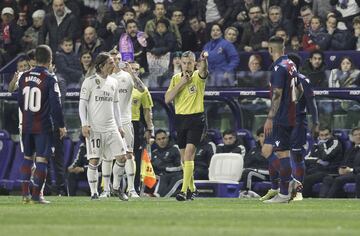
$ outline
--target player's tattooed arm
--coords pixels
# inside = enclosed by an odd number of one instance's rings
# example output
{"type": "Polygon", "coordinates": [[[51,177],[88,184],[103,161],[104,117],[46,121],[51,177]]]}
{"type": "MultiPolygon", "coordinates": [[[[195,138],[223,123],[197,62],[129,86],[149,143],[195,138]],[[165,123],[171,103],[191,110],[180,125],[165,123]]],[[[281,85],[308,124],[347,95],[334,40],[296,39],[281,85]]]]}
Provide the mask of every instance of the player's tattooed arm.
{"type": "Polygon", "coordinates": [[[283,89],[279,88],[274,88],[272,92],[272,94],[271,105],[270,110],[268,114],[268,119],[273,119],[275,116],[280,106],[282,95],[282,93],[283,89]]]}

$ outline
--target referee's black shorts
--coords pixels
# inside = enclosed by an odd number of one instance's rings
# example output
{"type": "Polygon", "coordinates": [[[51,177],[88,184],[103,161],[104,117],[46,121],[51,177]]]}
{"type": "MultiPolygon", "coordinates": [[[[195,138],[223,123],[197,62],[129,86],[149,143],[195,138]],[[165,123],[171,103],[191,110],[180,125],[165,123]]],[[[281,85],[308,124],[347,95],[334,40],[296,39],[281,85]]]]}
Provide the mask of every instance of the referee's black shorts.
{"type": "Polygon", "coordinates": [[[197,114],[181,115],[175,115],[175,123],[177,134],[177,142],[180,149],[184,149],[186,146],[186,144],[192,144],[196,146],[200,144],[202,134],[205,132],[206,124],[205,117],[204,113],[195,113],[197,114]]]}

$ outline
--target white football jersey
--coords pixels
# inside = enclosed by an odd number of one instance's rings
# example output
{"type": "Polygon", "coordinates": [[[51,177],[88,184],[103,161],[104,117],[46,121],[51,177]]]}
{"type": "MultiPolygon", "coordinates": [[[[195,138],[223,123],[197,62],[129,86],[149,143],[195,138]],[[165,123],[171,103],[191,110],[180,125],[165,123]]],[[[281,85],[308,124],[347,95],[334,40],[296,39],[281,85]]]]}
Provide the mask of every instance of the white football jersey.
{"type": "Polygon", "coordinates": [[[126,124],[131,123],[132,117],[131,105],[132,101],[132,92],[134,85],[133,79],[129,73],[124,71],[121,71],[118,73],[110,75],[117,79],[118,84],[119,88],[118,94],[119,92],[119,104],[121,112],[121,120],[122,124],[126,124]]]}
{"type": "Polygon", "coordinates": [[[114,103],[118,103],[118,83],[113,77],[109,76],[105,79],[96,74],[92,76],[85,79],[82,85],[80,95],[80,99],[83,99],[89,102],[88,103],[87,118],[92,131],[97,132],[108,132],[113,131],[118,129],[115,118],[114,111],[114,103]]]}

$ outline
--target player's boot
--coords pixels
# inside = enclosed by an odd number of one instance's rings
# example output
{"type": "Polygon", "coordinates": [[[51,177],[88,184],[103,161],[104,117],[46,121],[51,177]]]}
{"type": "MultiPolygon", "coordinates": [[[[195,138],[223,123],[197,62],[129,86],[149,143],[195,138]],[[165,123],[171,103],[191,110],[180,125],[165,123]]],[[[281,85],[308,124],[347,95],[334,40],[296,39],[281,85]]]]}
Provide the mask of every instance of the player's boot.
{"type": "Polygon", "coordinates": [[[128,197],[125,192],[122,191],[121,187],[119,187],[118,194],[119,199],[122,201],[128,201],[128,197]]]}
{"type": "Polygon", "coordinates": [[[42,204],[50,204],[50,201],[46,200],[43,195],[40,195],[39,198],[39,203],[42,204]]]}
{"type": "Polygon", "coordinates": [[[268,200],[262,201],[265,203],[289,203],[291,200],[290,194],[288,195],[284,195],[279,193],[279,194],[276,195],[272,198],[268,200]]]}
{"type": "Polygon", "coordinates": [[[262,197],[258,200],[263,201],[268,200],[270,199],[277,195],[279,192],[279,190],[278,189],[274,190],[275,189],[269,189],[267,193],[262,197]]]}
{"type": "Polygon", "coordinates": [[[186,193],[182,192],[179,192],[176,196],[176,200],[179,201],[186,201],[187,200],[187,196],[186,193]]]}
{"type": "Polygon", "coordinates": [[[303,199],[302,193],[301,192],[297,192],[296,196],[293,198],[293,201],[302,201],[303,199]]]}
{"type": "Polygon", "coordinates": [[[300,193],[303,187],[302,184],[298,180],[294,179],[292,179],[289,183],[289,191],[288,189],[290,196],[290,201],[294,199],[296,196],[299,191],[300,193]]]}
{"type": "Polygon", "coordinates": [[[134,189],[132,191],[131,189],[128,193],[128,197],[133,198],[140,198],[140,197],[134,189]]]}
{"type": "Polygon", "coordinates": [[[99,197],[102,198],[110,198],[111,195],[109,191],[103,191],[100,195],[99,197]]]}
{"type": "Polygon", "coordinates": [[[198,191],[196,188],[194,192],[191,192],[188,188],[186,195],[186,199],[189,200],[195,200],[195,199],[198,195],[198,191]]]}
{"type": "Polygon", "coordinates": [[[95,193],[91,196],[91,200],[100,200],[98,195],[99,194],[95,193]]]}
{"type": "Polygon", "coordinates": [[[22,203],[24,204],[28,204],[31,200],[31,195],[26,195],[28,196],[22,196],[22,203]]]}

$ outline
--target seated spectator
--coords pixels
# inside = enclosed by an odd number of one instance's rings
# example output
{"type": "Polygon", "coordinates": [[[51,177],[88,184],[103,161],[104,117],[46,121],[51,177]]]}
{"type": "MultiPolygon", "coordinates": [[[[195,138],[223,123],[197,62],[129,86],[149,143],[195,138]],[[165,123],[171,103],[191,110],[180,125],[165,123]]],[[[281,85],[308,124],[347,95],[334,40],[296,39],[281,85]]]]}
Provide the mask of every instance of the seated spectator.
{"type": "Polygon", "coordinates": [[[126,32],[121,35],[119,43],[119,50],[121,53],[123,61],[135,61],[140,64],[142,70],[148,72],[148,65],[146,55],[148,45],[147,40],[147,35],[143,32],[138,30],[138,24],[134,19],[129,19],[126,23],[126,32]]]}
{"type": "Polygon", "coordinates": [[[289,20],[283,18],[282,12],[282,8],[281,10],[280,6],[275,5],[271,5],[268,11],[268,16],[266,24],[266,26],[269,32],[269,37],[274,36],[276,32],[276,29],[280,27],[286,30],[286,34],[289,35],[293,35],[293,28],[294,28],[292,24],[289,20]]]}
{"type": "Polygon", "coordinates": [[[360,51],[360,16],[353,18],[353,25],[355,41],[356,45],[355,46],[355,50],[360,51]]]}
{"type": "Polygon", "coordinates": [[[262,14],[260,6],[252,5],[249,9],[249,15],[250,21],[245,23],[242,28],[244,29],[242,34],[240,48],[246,52],[257,51],[263,49],[267,49],[268,45],[269,33],[266,27],[266,22],[263,18],[261,14],[262,14]]]}
{"type": "Polygon", "coordinates": [[[318,50],[315,50],[311,52],[309,57],[305,62],[300,69],[300,72],[310,79],[311,83],[314,87],[323,88],[327,88],[328,86],[328,82],[325,70],[326,70],[326,66],[324,62],[324,55],[322,51],[318,50]]]}
{"type": "Polygon", "coordinates": [[[196,149],[194,162],[195,166],[194,173],[194,179],[197,180],[208,180],[208,176],[210,163],[211,159],[214,154],[216,150],[216,147],[214,143],[209,140],[206,134],[203,134],[203,136],[199,145],[196,149]]]}
{"type": "Polygon", "coordinates": [[[331,72],[329,78],[329,87],[343,87],[341,88],[348,87],[359,87],[360,85],[360,70],[356,68],[354,63],[352,59],[350,57],[346,56],[341,59],[339,68],[331,70],[331,72]]]}
{"type": "Polygon", "coordinates": [[[169,52],[173,52],[177,50],[176,39],[174,34],[170,31],[169,30],[169,22],[165,19],[161,19],[156,22],[156,30],[155,32],[150,34],[148,48],[149,52],[156,56],[161,56],[169,52]]]}
{"type": "Polygon", "coordinates": [[[237,73],[238,82],[238,86],[241,87],[265,88],[269,86],[269,73],[266,71],[262,71],[262,58],[260,54],[254,54],[249,57],[248,64],[249,71],[241,71],[237,73]]]}
{"type": "Polygon", "coordinates": [[[81,136],[80,139],[82,142],[80,145],[78,152],[76,155],[76,157],[73,162],[68,168],[68,173],[67,178],[69,191],[69,195],[72,196],[76,196],[78,182],[82,180],[87,181],[87,170],[88,164],[85,140],[83,136],[81,136]]]}
{"type": "Polygon", "coordinates": [[[147,22],[154,18],[154,15],[152,11],[151,10],[151,5],[150,1],[146,0],[140,0],[139,3],[139,11],[140,13],[137,19],[140,32],[141,31],[145,31],[145,27],[147,22]]]}
{"type": "Polygon", "coordinates": [[[37,10],[32,14],[33,24],[33,25],[28,28],[25,32],[23,37],[22,40],[23,49],[26,51],[36,48],[36,47],[38,44],[38,39],[41,26],[42,28],[44,17],[45,19],[45,11],[43,10],[37,10]]]}
{"type": "Polygon", "coordinates": [[[178,9],[174,9],[171,16],[171,22],[175,24],[177,27],[180,33],[182,41],[182,47],[178,49],[183,49],[181,50],[186,51],[190,49],[190,45],[188,45],[189,41],[191,42],[191,36],[192,38],[191,29],[187,21],[185,21],[184,13],[180,10],[178,9]]]}
{"type": "Polygon", "coordinates": [[[330,128],[322,126],[324,127],[320,127],[319,132],[318,143],[314,144],[310,154],[310,158],[305,156],[305,163],[307,167],[303,185],[303,192],[302,190],[303,197],[313,197],[316,195],[312,192],[312,188],[314,184],[322,182],[323,178],[329,174],[336,174],[338,169],[340,166],[343,159],[343,154],[342,145],[339,140],[332,135],[330,128]]]}
{"type": "Polygon", "coordinates": [[[241,156],[245,156],[245,148],[243,144],[243,140],[238,138],[235,131],[233,130],[225,130],[223,133],[223,144],[219,144],[216,148],[216,153],[237,153],[243,155],[241,156]]]}
{"type": "Polygon", "coordinates": [[[345,192],[343,190],[344,185],[347,183],[351,183],[356,182],[356,195],[358,199],[360,196],[360,126],[351,130],[351,135],[354,146],[350,149],[345,151],[344,159],[343,163],[338,170],[339,175],[335,176],[331,175],[326,176],[323,180],[323,184],[320,193],[320,197],[334,198],[347,197],[345,192]]]}
{"type": "Polygon", "coordinates": [[[82,67],[83,77],[84,78],[88,77],[95,73],[94,68],[92,68],[93,62],[93,58],[91,53],[87,51],[83,51],[81,55],[80,56],[80,62],[82,67]]]}
{"type": "Polygon", "coordinates": [[[326,23],[326,31],[328,35],[330,38],[329,45],[327,46],[327,50],[353,50],[355,47],[356,40],[354,35],[352,35],[351,31],[347,30],[341,30],[337,28],[337,19],[335,15],[330,14],[327,18],[326,23]]]}
{"type": "Polygon", "coordinates": [[[298,52],[298,51],[302,51],[302,47],[299,39],[298,36],[292,36],[290,42],[291,47],[291,51],[298,52]]]}
{"type": "Polygon", "coordinates": [[[310,26],[307,32],[303,35],[302,40],[302,44],[303,50],[308,51],[312,51],[316,49],[326,50],[329,44],[330,40],[330,36],[326,33],[324,28],[323,28],[319,17],[315,16],[313,17],[312,17],[310,22],[310,26]]]}
{"type": "Polygon", "coordinates": [[[238,29],[232,26],[230,26],[225,29],[225,34],[224,38],[228,41],[233,44],[236,49],[238,50],[240,49],[239,40],[239,33],[238,29]]]}
{"type": "Polygon", "coordinates": [[[201,52],[204,46],[207,42],[207,33],[206,28],[202,26],[199,20],[196,16],[193,17],[189,17],[188,21],[191,29],[191,37],[189,38],[189,42],[184,42],[184,44],[183,48],[188,48],[186,49],[195,52],[201,52]]]}
{"type": "Polygon", "coordinates": [[[251,191],[252,184],[253,180],[260,181],[269,180],[268,162],[262,155],[261,149],[264,143],[265,138],[264,131],[264,127],[260,127],[256,132],[256,136],[257,141],[256,143],[256,147],[252,148],[244,157],[244,168],[240,182],[244,182],[242,189],[242,192],[240,193],[240,197],[256,197],[258,196],[255,192],[251,191]]]}
{"type": "Polygon", "coordinates": [[[204,47],[204,51],[208,52],[208,67],[210,75],[207,84],[209,86],[233,86],[235,83],[235,71],[239,63],[239,56],[237,51],[233,44],[222,38],[222,33],[220,25],[214,24],[211,28],[211,39],[204,47]]]}
{"type": "Polygon", "coordinates": [[[160,177],[158,184],[158,191],[153,194],[158,194],[163,197],[171,190],[176,182],[182,179],[182,171],[180,153],[178,148],[174,146],[169,143],[169,138],[164,130],[157,130],[155,134],[155,141],[157,148],[152,151],[152,157],[151,161],[155,174],[160,177]]]}
{"type": "Polygon", "coordinates": [[[76,88],[80,88],[80,82],[83,75],[83,73],[81,65],[79,60],[77,56],[73,51],[73,42],[71,38],[67,37],[65,37],[62,41],[61,39],[60,49],[57,53],[56,51],[55,59],[55,63],[57,71],[55,72],[58,74],[65,80],[67,87],[72,86],[76,88]]]}
{"type": "MultiPolygon", "coordinates": [[[[276,28],[275,32],[275,36],[283,38],[285,45],[285,51],[288,52],[294,51],[291,47],[291,45],[289,41],[289,36],[285,29],[280,27],[278,28],[276,28]]],[[[299,50],[294,50],[297,51],[299,50]]]]}
{"type": "Polygon", "coordinates": [[[89,26],[84,29],[84,33],[82,38],[81,41],[80,47],[76,50],[79,56],[83,54],[83,52],[90,52],[94,59],[101,52],[105,50],[104,41],[100,38],[97,35],[96,30],[93,26],[89,26]]]}
{"type": "Polygon", "coordinates": [[[21,39],[23,35],[23,32],[20,26],[17,25],[15,20],[14,11],[11,7],[6,7],[2,9],[1,14],[0,37],[0,68],[11,60],[20,52],[21,48],[21,39]]]}
{"type": "Polygon", "coordinates": [[[154,14],[156,18],[149,20],[146,24],[144,32],[148,35],[151,35],[155,33],[157,26],[157,22],[160,20],[167,21],[166,26],[167,24],[167,30],[175,35],[176,42],[179,49],[182,47],[182,41],[180,32],[176,24],[175,24],[165,17],[166,11],[164,3],[159,2],[155,4],[154,14]]]}
{"type": "Polygon", "coordinates": [[[178,51],[172,54],[172,62],[169,67],[169,68],[163,75],[159,76],[157,80],[159,87],[169,87],[169,86],[172,76],[176,74],[181,72],[181,58],[182,52],[178,51]]]}

